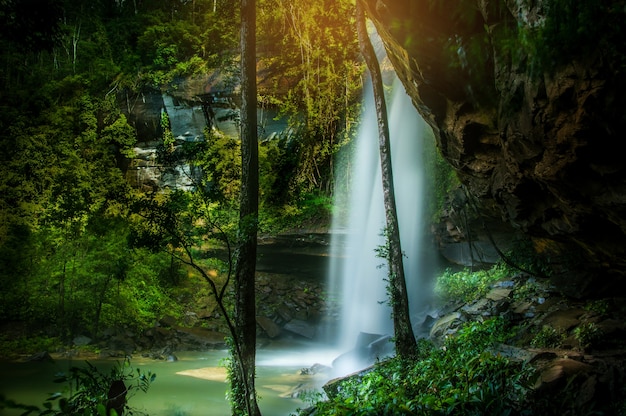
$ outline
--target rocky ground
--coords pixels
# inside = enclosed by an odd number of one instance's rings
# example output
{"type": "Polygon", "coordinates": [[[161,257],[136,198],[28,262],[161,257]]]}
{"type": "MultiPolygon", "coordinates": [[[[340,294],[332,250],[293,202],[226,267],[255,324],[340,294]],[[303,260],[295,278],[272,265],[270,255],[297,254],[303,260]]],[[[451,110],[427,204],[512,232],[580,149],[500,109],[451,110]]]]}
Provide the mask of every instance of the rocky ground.
{"type": "MultiPolygon", "coordinates": [[[[568,408],[581,409],[593,409],[595,403],[622,403],[626,378],[626,298],[602,298],[582,301],[564,297],[546,281],[521,273],[493,284],[485,296],[470,303],[450,302],[433,312],[422,324],[430,327],[429,337],[437,344],[443,344],[444,338],[454,335],[464,322],[479,321],[498,316],[503,317],[518,328],[515,336],[509,343],[496,346],[492,352],[529,365],[535,370],[536,379],[532,388],[538,399],[542,398],[551,402],[568,403],[568,408]]],[[[337,380],[332,380],[325,388],[330,389],[337,380]]]]}

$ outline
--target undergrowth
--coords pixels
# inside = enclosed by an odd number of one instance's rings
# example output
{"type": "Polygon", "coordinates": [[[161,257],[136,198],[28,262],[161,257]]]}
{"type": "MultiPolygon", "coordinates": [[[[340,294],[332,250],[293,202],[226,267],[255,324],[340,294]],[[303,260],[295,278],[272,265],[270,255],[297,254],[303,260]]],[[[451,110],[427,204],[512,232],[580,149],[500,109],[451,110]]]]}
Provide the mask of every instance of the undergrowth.
{"type": "Polygon", "coordinates": [[[506,340],[510,335],[505,319],[495,318],[480,322],[469,322],[455,336],[447,338],[443,346],[439,347],[426,340],[420,340],[415,360],[395,358],[381,363],[371,372],[345,379],[330,389],[329,398],[325,400],[318,396],[314,405],[317,415],[462,415],[509,414],[526,394],[532,370],[489,350],[495,345],[506,340]]]}
{"type": "Polygon", "coordinates": [[[504,279],[510,276],[512,271],[505,263],[499,263],[489,269],[483,270],[473,271],[467,268],[460,271],[454,272],[449,269],[444,272],[437,280],[435,287],[435,294],[445,301],[452,300],[461,300],[465,302],[469,302],[478,298],[486,294],[494,282],[504,279]]]}
{"type": "Polygon", "coordinates": [[[64,390],[50,394],[49,398],[44,402],[42,408],[33,405],[18,403],[0,394],[0,409],[18,409],[22,411],[21,416],[35,415],[42,416],[109,416],[142,414],[128,405],[127,400],[139,391],[146,393],[157,376],[150,371],[142,372],[140,368],[132,369],[129,358],[110,369],[109,373],[104,372],[87,361],[86,366],[82,367],[75,366],[70,368],[68,372],[56,374],[54,382],[64,385],[64,390]]]}

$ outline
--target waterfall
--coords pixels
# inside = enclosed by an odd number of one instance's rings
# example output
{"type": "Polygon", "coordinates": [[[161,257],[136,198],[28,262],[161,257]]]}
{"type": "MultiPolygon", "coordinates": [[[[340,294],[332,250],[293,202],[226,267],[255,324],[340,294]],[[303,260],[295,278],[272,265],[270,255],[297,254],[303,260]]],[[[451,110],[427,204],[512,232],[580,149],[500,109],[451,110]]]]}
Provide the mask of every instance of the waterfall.
{"type": "MultiPolygon", "coordinates": [[[[329,288],[336,295],[339,306],[339,324],[334,337],[340,350],[347,351],[359,346],[358,342],[375,340],[378,336],[366,334],[393,335],[393,324],[386,291],[387,267],[386,260],[377,256],[376,250],[384,244],[382,233],[386,223],[385,218],[379,155],[377,120],[371,85],[365,87],[364,106],[351,172],[348,195],[336,195],[337,202],[346,204],[347,219],[333,218],[332,255],[329,274],[329,288]]],[[[396,79],[393,86],[388,115],[389,120],[395,192],[402,249],[405,254],[404,263],[412,315],[420,310],[421,292],[420,282],[423,278],[423,222],[425,204],[424,197],[425,179],[422,146],[426,125],[418,114],[400,82],[396,79]]],[[[346,372],[355,370],[359,368],[346,368],[346,372]]]]}

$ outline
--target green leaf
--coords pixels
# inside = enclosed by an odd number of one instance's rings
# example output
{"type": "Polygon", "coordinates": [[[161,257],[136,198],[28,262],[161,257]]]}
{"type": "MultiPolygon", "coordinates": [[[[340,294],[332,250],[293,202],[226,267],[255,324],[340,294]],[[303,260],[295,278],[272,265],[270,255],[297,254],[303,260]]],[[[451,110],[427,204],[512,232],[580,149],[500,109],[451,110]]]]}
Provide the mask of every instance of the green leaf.
{"type": "Polygon", "coordinates": [[[62,393],[58,392],[54,392],[56,393],[52,393],[48,398],[47,401],[55,400],[59,398],[60,397],[62,397],[62,393]]]}
{"type": "MultiPolygon", "coordinates": [[[[106,409],[104,405],[102,404],[98,404],[96,409],[98,416],[107,416],[106,409]]],[[[116,413],[115,409],[111,409],[111,412],[109,416],[117,416],[117,411],[116,413]]]]}

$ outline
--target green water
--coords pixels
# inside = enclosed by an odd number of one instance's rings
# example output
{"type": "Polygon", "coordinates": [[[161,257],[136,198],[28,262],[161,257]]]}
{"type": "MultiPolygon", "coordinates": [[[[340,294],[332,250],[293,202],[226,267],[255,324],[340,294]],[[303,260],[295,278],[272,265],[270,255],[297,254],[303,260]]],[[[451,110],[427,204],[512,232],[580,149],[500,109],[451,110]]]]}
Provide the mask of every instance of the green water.
{"type": "MultiPolygon", "coordinates": [[[[133,357],[130,365],[158,374],[148,393],[138,392],[128,400],[130,406],[151,416],[187,416],[230,415],[230,408],[226,396],[228,386],[224,378],[224,369],[220,366],[227,355],[226,351],[176,353],[179,359],[175,362],[165,362],[133,357]]],[[[318,362],[326,364],[336,356],[332,351],[301,349],[279,349],[259,350],[257,356],[257,390],[260,398],[259,405],[264,416],[285,416],[307,406],[305,402],[290,396],[295,389],[319,389],[330,377],[326,375],[309,376],[299,374],[302,368],[309,367],[318,362]]],[[[54,374],[66,370],[70,367],[85,364],[81,359],[59,360],[53,363],[0,363],[0,393],[17,402],[41,406],[49,394],[61,390],[64,386],[54,383],[54,374]]],[[[115,362],[107,361],[90,362],[100,368],[110,367],[115,362]]],[[[4,409],[2,415],[8,416],[19,415],[21,411],[4,409]]]]}

